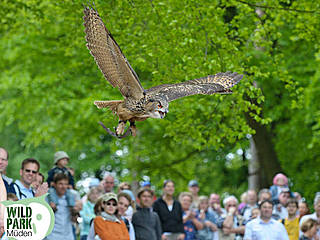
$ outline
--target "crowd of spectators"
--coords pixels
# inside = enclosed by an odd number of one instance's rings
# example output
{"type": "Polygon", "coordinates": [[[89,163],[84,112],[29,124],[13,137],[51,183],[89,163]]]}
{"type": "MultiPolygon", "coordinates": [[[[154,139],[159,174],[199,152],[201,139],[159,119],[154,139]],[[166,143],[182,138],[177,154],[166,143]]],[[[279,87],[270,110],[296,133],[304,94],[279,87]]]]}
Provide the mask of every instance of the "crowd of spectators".
{"type": "MultiPolygon", "coordinates": [[[[235,195],[226,195],[221,200],[219,194],[214,192],[207,196],[199,195],[200,186],[197,180],[189,180],[187,192],[175,193],[175,184],[173,180],[167,180],[163,183],[162,196],[155,196],[150,182],[144,182],[138,191],[133,192],[130,183],[122,182],[118,185],[116,192],[115,177],[110,173],[106,173],[101,181],[95,178],[91,180],[87,194],[81,197],[74,187],[73,169],[67,168],[70,159],[67,153],[63,151],[56,152],[53,157],[55,166],[48,172],[48,177],[46,181],[44,175],[40,173],[40,164],[35,158],[28,158],[22,161],[20,171],[20,178],[14,181],[5,175],[8,164],[9,154],[6,149],[0,147],[0,182],[1,200],[7,199],[13,201],[40,196],[48,192],[47,199],[55,214],[55,222],[53,230],[46,239],[57,239],[76,240],[78,236],[82,240],[136,240],[219,240],[255,240],[320,240],[320,194],[316,194],[313,203],[314,213],[310,214],[308,204],[300,194],[289,189],[287,177],[281,173],[275,175],[272,187],[257,191],[250,189],[242,194],[240,203],[235,195]]],[[[0,233],[1,239],[7,239],[4,230],[3,215],[0,215],[0,233]]],[[[1,214],[4,206],[0,206],[1,214]]]]}

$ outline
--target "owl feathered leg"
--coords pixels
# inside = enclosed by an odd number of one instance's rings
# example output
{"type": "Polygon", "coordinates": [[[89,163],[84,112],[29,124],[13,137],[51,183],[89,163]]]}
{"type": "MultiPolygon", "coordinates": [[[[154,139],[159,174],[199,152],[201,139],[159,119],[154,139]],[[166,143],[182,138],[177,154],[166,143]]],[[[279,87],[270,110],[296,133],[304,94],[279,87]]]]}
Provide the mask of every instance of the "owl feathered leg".
{"type": "Polygon", "coordinates": [[[134,121],[130,121],[130,127],[131,135],[135,137],[136,136],[136,132],[137,132],[136,126],[134,121]]]}

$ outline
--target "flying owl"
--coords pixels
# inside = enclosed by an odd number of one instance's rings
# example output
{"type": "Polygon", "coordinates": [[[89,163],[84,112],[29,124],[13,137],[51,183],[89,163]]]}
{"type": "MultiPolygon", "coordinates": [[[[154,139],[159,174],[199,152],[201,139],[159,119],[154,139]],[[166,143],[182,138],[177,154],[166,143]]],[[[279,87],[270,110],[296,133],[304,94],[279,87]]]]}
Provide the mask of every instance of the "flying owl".
{"type": "Polygon", "coordinates": [[[121,138],[131,134],[136,136],[136,130],[135,121],[143,121],[149,118],[164,118],[168,112],[169,102],[182,97],[199,94],[209,95],[217,93],[224,94],[233,92],[229,89],[239,82],[243,76],[236,73],[229,72],[219,73],[196,79],[174,84],[165,84],[156,86],[149,89],[144,89],[141,84],[137,75],[122,52],[119,46],[105,26],[97,11],[91,7],[85,7],[83,16],[87,44],[86,45],[105,78],[106,78],[113,87],[118,88],[124,99],[122,100],[100,101],[93,101],[98,108],[108,108],[119,117],[119,122],[114,132],[107,128],[100,122],[107,132],[113,136],[121,138]],[[125,133],[125,127],[127,122],[131,123],[125,133]]]}

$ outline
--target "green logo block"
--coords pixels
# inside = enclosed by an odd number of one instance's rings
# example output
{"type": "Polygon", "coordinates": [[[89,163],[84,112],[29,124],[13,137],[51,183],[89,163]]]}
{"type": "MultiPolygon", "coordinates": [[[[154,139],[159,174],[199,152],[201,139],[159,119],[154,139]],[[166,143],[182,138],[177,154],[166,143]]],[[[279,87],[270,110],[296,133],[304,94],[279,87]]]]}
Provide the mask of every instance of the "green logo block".
{"type": "Polygon", "coordinates": [[[49,205],[45,200],[46,194],[39,197],[25,199],[18,201],[6,201],[0,202],[6,206],[4,217],[5,232],[9,240],[41,240],[50,234],[54,226],[54,214],[51,207],[49,205]]]}

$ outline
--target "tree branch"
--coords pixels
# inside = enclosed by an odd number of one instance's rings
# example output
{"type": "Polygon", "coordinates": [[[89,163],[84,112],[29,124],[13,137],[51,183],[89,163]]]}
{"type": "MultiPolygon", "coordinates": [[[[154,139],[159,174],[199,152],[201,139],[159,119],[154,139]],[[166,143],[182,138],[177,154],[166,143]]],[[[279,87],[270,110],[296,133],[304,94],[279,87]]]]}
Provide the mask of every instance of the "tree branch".
{"type": "Polygon", "coordinates": [[[305,10],[295,9],[289,8],[285,8],[279,7],[281,8],[276,7],[260,5],[252,3],[246,2],[241,0],[237,0],[238,2],[248,5],[248,6],[261,8],[270,9],[280,10],[291,11],[303,13],[319,13],[319,12],[315,10],[311,11],[305,10]]]}

